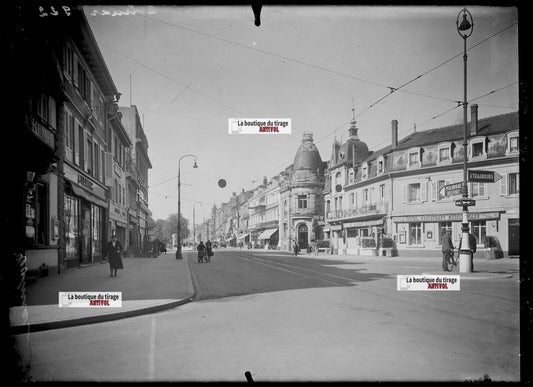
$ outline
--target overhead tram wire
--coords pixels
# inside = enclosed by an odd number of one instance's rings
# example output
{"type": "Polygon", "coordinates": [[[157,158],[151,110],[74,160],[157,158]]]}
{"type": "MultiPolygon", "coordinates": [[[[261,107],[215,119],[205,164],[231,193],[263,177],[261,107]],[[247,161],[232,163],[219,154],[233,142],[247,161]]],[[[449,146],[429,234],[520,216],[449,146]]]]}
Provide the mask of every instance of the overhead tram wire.
{"type": "Polygon", "coordinates": [[[244,116],[244,114],[238,110],[228,105],[227,105],[216,99],[211,97],[204,93],[182,82],[177,80],[176,79],[145,64],[109,46],[104,43],[98,43],[101,45],[113,51],[118,54],[123,56],[132,61],[147,69],[156,73],[185,87],[220,105],[240,114],[244,116]]]}
{"type": "MultiPolygon", "coordinates": [[[[425,121],[417,125],[417,129],[424,125],[452,111],[461,106],[462,103],[457,103],[460,101],[455,101],[457,105],[440,113],[425,121]]],[[[513,86],[519,83],[517,82],[514,83],[492,91],[470,100],[468,103],[472,102],[502,90],[513,86]]],[[[379,147],[388,143],[387,140],[376,145],[375,148],[379,147]]],[[[410,129],[399,133],[400,134],[408,133],[412,130],[410,129]]],[[[516,107],[501,107],[508,109],[516,109],[516,107]]],[[[488,105],[483,105],[486,106],[488,105]]]]}
{"type": "MultiPolygon", "coordinates": [[[[146,17],[149,19],[156,22],[194,33],[227,43],[238,47],[243,48],[279,58],[316,69],[334,74],[376,86],[389,89],[390,93],[381,98],[366,109],[369,109],[386,98],[395,91],[401,91],[407,93],[418,95],[430,98],[445,100],[441,98],[427,95],[419,93],[402,90],[404,87],[451,61],[464,54],[462,52],[437,65],[407,82],[396,88],[368,80],[363,78],[357,77],[334,70],[326,68],[306,62],[269,51],[250,46],[217,36],[185,27],[159,19],[152,17],[146,17]]],[[[519,23],[516,20],[515,22],[503,29],[497,32],[467,49],[468,51],[474,48],[519,23]]],[[[139,17],[141,15],[134,15],[139,17]]]]}

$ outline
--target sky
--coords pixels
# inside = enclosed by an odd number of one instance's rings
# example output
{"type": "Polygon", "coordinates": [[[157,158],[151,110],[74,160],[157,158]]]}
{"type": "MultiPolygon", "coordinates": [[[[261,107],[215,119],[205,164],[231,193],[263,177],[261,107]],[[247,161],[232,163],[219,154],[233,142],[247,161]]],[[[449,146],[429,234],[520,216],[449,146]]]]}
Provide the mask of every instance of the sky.
{"type": "MultiPolygon", "coordinates": [[[[416,131],[427,130],[463,122],[463,109],[457,102],[464,98],[463,54],[464,40],[457,32],[456,21],[462,6],[262,6],[260,27],[255,26],[251,6],[85,6],[85,13],[111,75],[121,95],[119,106],[137,105],[148,141],[148,154],[153,168],[149,170],[148,197],[153,219],[164,219],[177,212],[178,166],[181,180],[181,213],[192,222],[194,209],[197,225],[210,216],[211,207],[229,201],[232,194],[251,189],[282,171],[292,163],[304,132],[311,132],[323,161],[329,160],[334,139],[346,141],[351,118],[355,115],[359,137],[373,151],[391,143],[391,121],[397,119],[400,139],[416,131]],[[229,118],[291,118],[291,134],[228,134],[229,118]],[[228,183],[223,189],[218,184],[220,178],[228,183]],[[195,155],[198,168],[193,168],[194,159],[195,155]]],[[[479,118],[518,111],[519,80],[518,75],[518,10],[513,7],[469,6],[474,22],[472,34],[467,40],[467,100],[479,105],[479,118]]]]}

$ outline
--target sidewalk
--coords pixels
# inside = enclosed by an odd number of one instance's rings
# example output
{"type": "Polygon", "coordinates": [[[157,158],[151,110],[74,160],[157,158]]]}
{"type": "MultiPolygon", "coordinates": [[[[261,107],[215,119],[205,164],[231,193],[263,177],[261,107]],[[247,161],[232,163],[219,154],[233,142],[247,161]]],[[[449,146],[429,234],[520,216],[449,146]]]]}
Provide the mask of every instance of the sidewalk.
{"type": "MultiPolygon", "coordinates": [[[[516,258],[505,258],[490,260],[486,259],[474,258],[474,272],[464,273],[459,273],[459,265],[451,272],[445,272],[442,270],[440,257],[416,256],[386,256],[343,254],[334,255],[323,253],[317,255],[304,253],[298,254],[298,258],[309,258],[330,261],[342,261],[348,263],[356,262],[372,265],[372,270],[382,273],[393,274],[429,275],[430,274],[441,275],[445,274],[450,275],[460,275],[462,280],[479,280],[509,278],[514,278],[519,279],[520,271],[520,259],[516,258]],[[397,270],[403,266],[405,273],[399,273],[397,270]],[[422,266],[415,266],[419,264],[422,266]]],[[[274,255],[281,255],[294,256],[291,252],[276,250],[265,250],[255,249],[253,250],[247,250],[255,254],[274,255]]]]}
{"type": "Polygon", "coordinates": [[[26,305],[10,308],[11,333],[16,334],[108,321],[169,309],[186,303],[193,299],[195,293],[187,260],[190,251],[183,250],[184,259],[176,261],[174,252],[163,253],[157,258],[123,258],[124,270],[118,270],[117,277],[110,277],[109,263],[95,263],[82,268],[72,268],[61,274],[55,274],[37,279],[34,283],[26,285],[26,305]],[[122,308],[89,308],[59,307],[59,293],[64,291],[97,292],[122,292],[122,308]]]}

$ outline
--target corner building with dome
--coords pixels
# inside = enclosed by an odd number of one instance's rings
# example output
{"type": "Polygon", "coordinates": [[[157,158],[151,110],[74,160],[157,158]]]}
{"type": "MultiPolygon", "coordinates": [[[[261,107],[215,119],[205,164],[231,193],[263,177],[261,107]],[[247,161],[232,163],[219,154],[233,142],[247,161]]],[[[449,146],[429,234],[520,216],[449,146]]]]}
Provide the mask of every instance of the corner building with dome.
{"type": "Polygon", "coordinates": [[[281,173],[280,194],[279,248],[283,250],[291,250],[295,240],[303,251],[311,244],[324,238],[322,227],[324,223],[324,198],[323,194],[325,181],[325,173],[327,166],[327,162],[323,162],[319,152],[313,141],[313,135],[309,132],[304,132],[301,144],[296,153],[293,164],[281,173]]]}

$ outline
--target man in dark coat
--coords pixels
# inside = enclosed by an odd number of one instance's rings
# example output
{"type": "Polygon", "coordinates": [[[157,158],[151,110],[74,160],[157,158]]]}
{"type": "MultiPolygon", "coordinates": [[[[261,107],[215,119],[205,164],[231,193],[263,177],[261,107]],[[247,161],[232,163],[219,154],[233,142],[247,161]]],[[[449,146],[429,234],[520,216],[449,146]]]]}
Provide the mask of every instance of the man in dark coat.
{"type": "Polygon", "coordinates": [[[209,239],[206,243],[206,248],[207,260],[210,260],[210,257],[213,256],[212,245],[209,239]]]}
{"type": "Polygon", "coordinates": [[[442,240],[443,266],[443,270],[447,270],[447,258],[451,251],[453,251],[454,247],[451,236],[451,230],[447,230],[443,233],[442,240]]]}
{"type": "Polygon", "coordinates": [[[110,267],[110,277],[117,277],[117,269],[123,269],[123,265],[121,257],[123,249],[122,245],[117,239],[116,235],[113,235],[111,241],[108,242],[107,247],[107,254],[110,267]]]}

